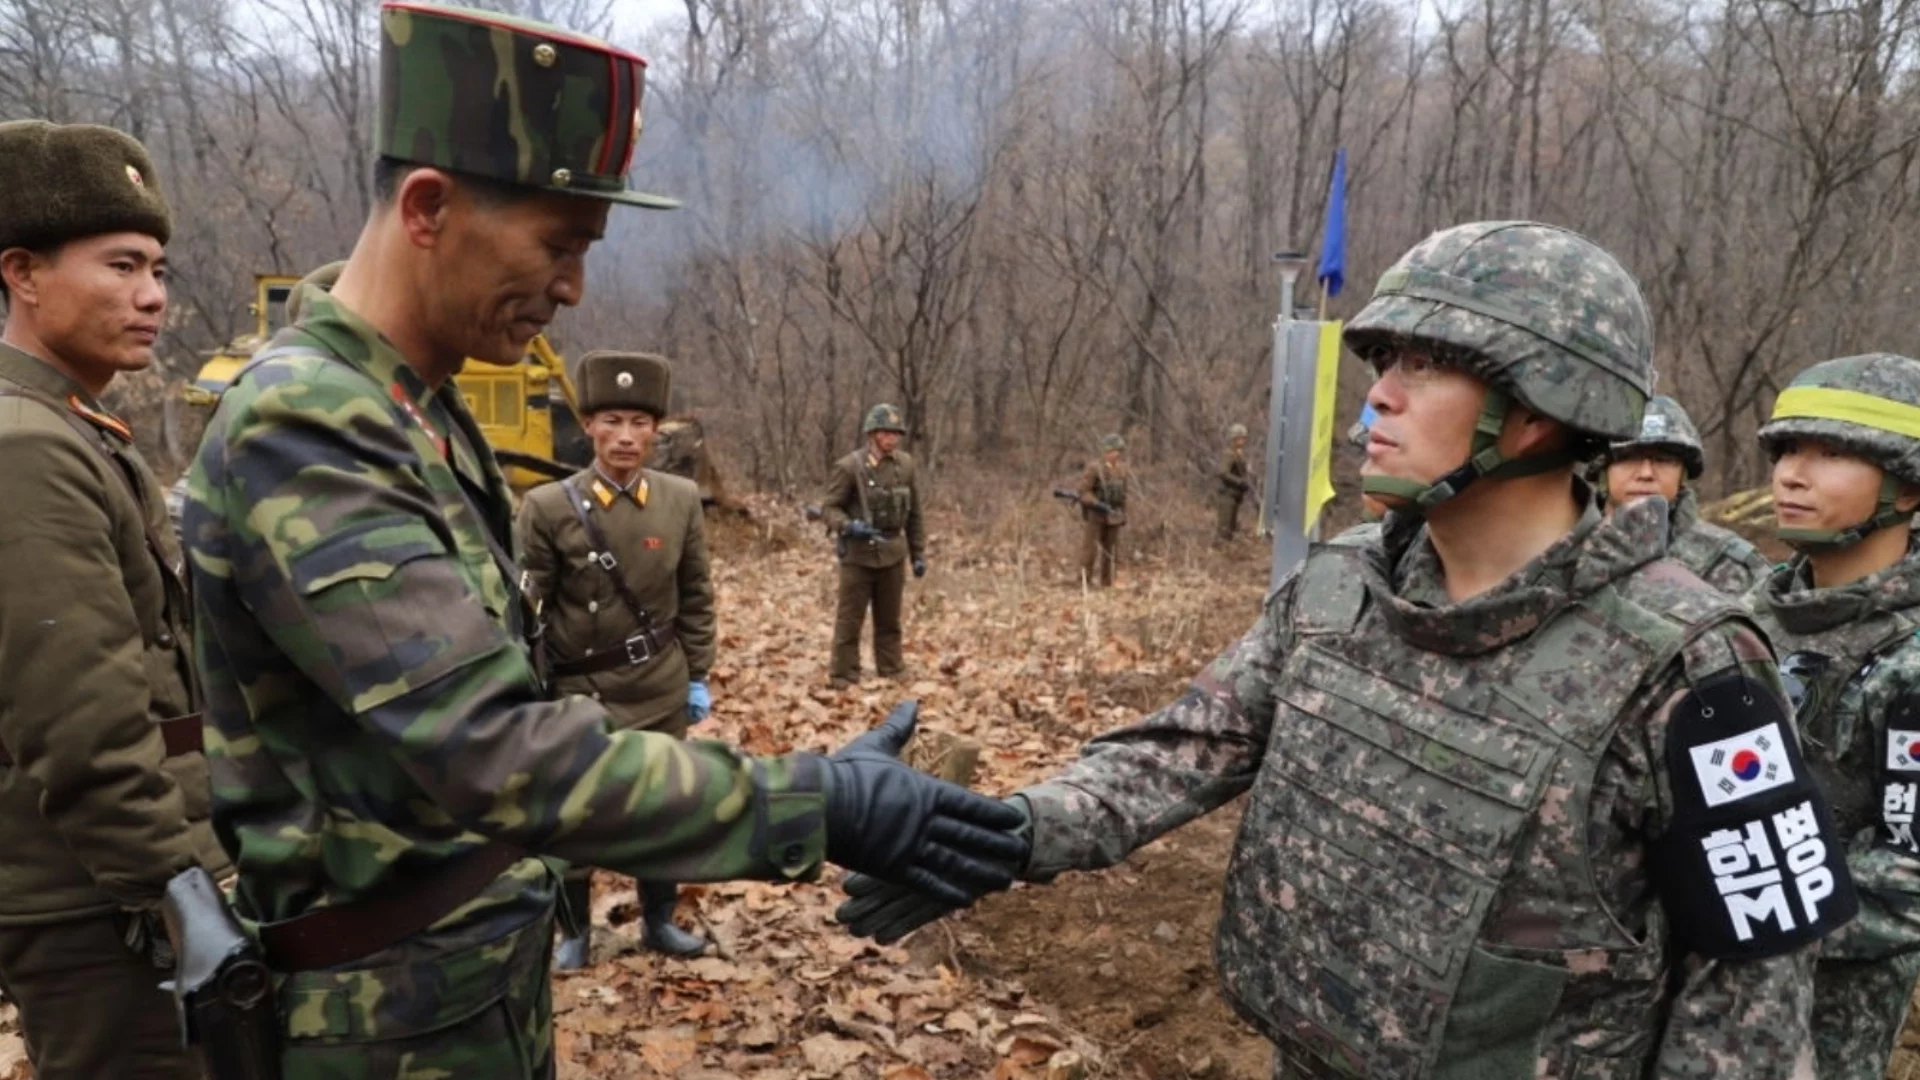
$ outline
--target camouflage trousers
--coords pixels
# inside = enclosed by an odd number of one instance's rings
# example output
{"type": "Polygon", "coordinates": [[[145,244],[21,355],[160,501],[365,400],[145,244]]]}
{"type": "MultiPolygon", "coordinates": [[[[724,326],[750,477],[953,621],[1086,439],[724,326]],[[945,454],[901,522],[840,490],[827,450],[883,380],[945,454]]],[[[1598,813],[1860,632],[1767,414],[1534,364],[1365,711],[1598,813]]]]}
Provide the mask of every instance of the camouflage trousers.
{"type": "Polygon", "coordinates": [[[196,1080],[203,1074],[183,1044],[172,997],[158,987],[166,975],[126,946],[117,916],[105,914],[58,923],[0,927],[0,987],[20,1010],[22,1029],[37,1080],[196,1080]]]}
{"type": "Polygon", "coordinates": [[[1215,496],[1215,546],[1225,546],[1233,540],[1237,532],[1238,514],[1244,497],[1240,493],[1221,492],[1215,496]]]}
{"type": "Polygon", "coordinates": [[[1823,1080],[1883,1080],[1920,972],[1920,955],[1907,954],[1888,961],[1819,960],[1815,972],[1815,996],[1810,1025],[1816,1051],[1817,1075],[1823,1080]]]}
{"type": "Polygon", "coordinates": [[[903,560],[886,567],[876,568],[842,562],[839,566],[837,607],[829,676],[835,680],[857,681],[860,676],[860,639],[868,608],[873,614],[873,654],[875,670],[883,677],[895,675],[904,670],[902,612],[907,563],[903,560]]]}
{"type": "Polygon", "coordinates": [[[1121,526],[1107,524],[1096,518],[1088,518],[1083,524],[1080,564],[1083,583],[1098,587],[1111,586],[1114,582],[1118,558],[1118,538],[1121,526]]]}
{"type": "Polygon", "coordinates": [[[305,972],[285,978],[279,991],[288,1035],[282,1054],[282,1080],[552,1080],[555,1074],[549,965],[552,913],[500,940],[437,959],[370,970],[305,972]]]}

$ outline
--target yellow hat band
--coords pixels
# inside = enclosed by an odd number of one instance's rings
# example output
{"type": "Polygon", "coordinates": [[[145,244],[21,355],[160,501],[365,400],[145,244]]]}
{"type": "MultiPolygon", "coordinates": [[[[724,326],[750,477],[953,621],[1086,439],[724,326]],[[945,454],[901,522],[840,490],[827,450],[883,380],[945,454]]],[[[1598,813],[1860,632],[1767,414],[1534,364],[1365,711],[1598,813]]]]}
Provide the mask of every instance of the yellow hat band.
{"type": "Polygon", "coordinates": [[[1920,440],[1920,407],[1910,405],[1855,391],[1814,387],[1789,387],[1778,396],[1772,414],[1772,420],[1803,418],[1841,421],[1920,440]]]}

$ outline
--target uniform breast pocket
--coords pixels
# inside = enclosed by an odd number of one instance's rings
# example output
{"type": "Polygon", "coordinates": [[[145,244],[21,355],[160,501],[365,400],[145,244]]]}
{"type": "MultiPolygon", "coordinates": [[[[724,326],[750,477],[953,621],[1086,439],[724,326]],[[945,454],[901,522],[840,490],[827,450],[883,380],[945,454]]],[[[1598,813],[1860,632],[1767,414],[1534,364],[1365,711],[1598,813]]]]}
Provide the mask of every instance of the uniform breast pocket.
{"type": "Polygon", "coordinates": [[[469,587],[443,541],[415,519],[393,516],[358,522],[294,553],[288,560],[289,576],[304,624],[303,640],[289,642],[294,661],[342,707],[358,714],[430,683],[505,644],[506,634],[469,587]]]}

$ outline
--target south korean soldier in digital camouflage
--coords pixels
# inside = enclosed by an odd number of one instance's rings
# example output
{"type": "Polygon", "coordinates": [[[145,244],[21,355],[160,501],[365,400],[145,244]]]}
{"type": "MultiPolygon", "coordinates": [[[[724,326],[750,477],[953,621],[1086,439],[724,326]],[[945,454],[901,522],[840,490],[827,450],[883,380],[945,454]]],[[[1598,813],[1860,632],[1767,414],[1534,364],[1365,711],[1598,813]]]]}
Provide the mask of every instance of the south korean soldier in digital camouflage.
{"type": "Polygon", "coordinates": [[[195,588],[197,665],[205,674],[216,827],[239,867],[234,903],[271,966],[280,1019],[274,1065],[287,1080],[440,1076],[546,1079],[554,1068],[548,965],[558,880],[543,855],[659,881],[811,878],[826,860],[932,890],[959,904],[1005,884],[1027,853],[1016,810],[911,770],[894,758],[916,720],[911,703],[839,753],[753,758],[720,743],[613,729],[607,708],[583,695],[550,700],[534,665],[511,546],[511,503],[498,465],[449,379],[465,360],[510,365],[560,309],[581,301],[586,252],[604,233],[611,204],[670,205],[626,188],[645,62],[608,44],[548,25],[459,8],[389,2],[382,8],[375,206],[331,291],[303,288],[298,322],[277,334],[224,394],[193,465],[184,520],[195,588]]]}
{"type": "Polygon", "coordinates": [[[1814,1034],[1822,1080],[1865,1080],[1884,1076],[1920,967],[1920,852],[1914,830],[1916,792],[1920,784],[1920,565],[1912,543],[1911,516],[1920,504],[1920,360],[1877,354],[1829,360],[1802,371],[1777,398],[1771,418],[1758,435],[1773,461],[1772,488],[1780,537],[1799,553],[1755,588],[1749,602],[1775,644],[1813,774],[1828,794],[1861,900],[1861,916],[1823,942],[1815,976],[1814,1034]]]}
{"type": "Polygon", "coordinates": [[[41,1080],[156,1079],[197,1077],[198,1067],[181,1045],[172,1001],[159,987],[174,959],[156,913],[168,880],[197,862],[218,875],[228,864],[213,833],[196,695],[187,652],[188,603],[180,552],[159,486],[124,422],[104,409],[99,398],[118,375],[150,368],[167,307],[165,246],[171,235],[170,213],[147,152],[134,138],[110,128],[29,120],[0,126],[0,275],[7,303],[0,358],[0,831],[0,988],[19,1009],[30,1061],[41,1080]]]}
{"type": "MultiPolygon", "coordinates": [[[[1773,656],[1743,608],[1664,557],[1665,506],[1649,500],[1604,516],[1574,467],[1608,442],[1637,434],[1650,378],[1651,321],[1635,281],[1600,247],[1564,229],[1519,221],[1461,225],[1429,236],[1387,273],[1345,339],[1376,374],[1363,486],[1386,520],[1317,547],[1269,599],[1261,619],[1167,708],[1089,743],[1078,763],[1009,799],[1029,818],[1034,848],[1023,879],[1112,865],[1161,834],[1251,792],[1227,877],[1214,957],[1227,997],[1276,1047],[1276,1077],[1521,1079],[1810,1076],[1813,948],[1856,907],[1826,808],[1801,759],[1773,656]]],[[[906,890],[854,877],[840,918],[888,941],[948,909],[906,890]]]]}
{"type": "Polygon", "coordinates": [[[1685,565],[1713,587],[1734,596],[1744,596],[1772,567],[1752,544],[1735,533],[1700,519],[1697,495],[1693,484],[1705,470],[1704,448],[1694,424],[1680,404],[1671,397],[1657,396],[1650,398],[1637,436],[1610,444],[1600,464],[1600,493],[1609,510],[1648,497],[1657,496],[1668,502],[1670,532],[1668,557],[1685,565]]]}

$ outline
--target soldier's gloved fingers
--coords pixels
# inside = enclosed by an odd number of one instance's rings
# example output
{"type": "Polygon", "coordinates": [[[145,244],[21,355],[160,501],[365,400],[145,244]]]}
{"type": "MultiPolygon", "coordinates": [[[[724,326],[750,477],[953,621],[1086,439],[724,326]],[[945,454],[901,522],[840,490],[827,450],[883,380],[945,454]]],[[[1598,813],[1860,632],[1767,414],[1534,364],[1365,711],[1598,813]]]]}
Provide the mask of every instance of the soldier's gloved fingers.
{"type": "Polygon", "coordinates": [[[908,699],[897,705],[882,724],[855,738],[835,756],[842,757],[859,752],[874,753],[896,758],[915,732],[919,707],[918,700],[908,699]]]}
{"type": "MultiPolygon", "coordinates": [[[[941,780],[933,806],[936,821],[948,819],[956,824],[969,824],[978,830],[1008,837],[1027,824],[1027,815],[1012,803],[980,794],[941,780]]],[[[1001,851],[1013,851],[1001,840],[985,840],[985,844],[1001,851]]]]}
{"type": "Polygon", "coordinates": [[[892,883],[868,874],[855,872],[850,874],[842,881],[842,889],[852,898],[860,898],[888,889],[898,887],[892,883]]]}
{"type": "Polygon", "coordinates": [[[1001,828],[986,828],[942,814],[929,821],[923,838],[981,859],[1005,863],[1016,869],[1024,867],[1030,854],[1031,846],[1028,840],[1009,830],[1020,826],[1025,820],[1018,817],[1018,811],[1001,803],[996,804],[1013,812],[1016,818],[1014,825],[1001,828]]]}
{"type": "Polygon", "coordinates": [[[964,890],[965,899],[958,901],[963,907],[982,894],[1009,888],[1014,879],[1014,867],[1006,862],[978,859],[970,853],[930,841],[924,841],[911,858],[911,868],[930,872],[949,885],[964,890]]]}
{"type": "Polygon", "coordinates": [[[848,925],[849,932],[859,937],[872,937],[878,944],[887,945],[895,943],[923,926],[944,917],[958,909],[904,889],[895,900],[879,910],[848,925]]]}
{"type": "Polygon", "coordinates": [[[977,893],[971,893],[918,866],[909,866],[902,872],[902,880],[915,889],[957,908],[970,905],[977,893]]]}

